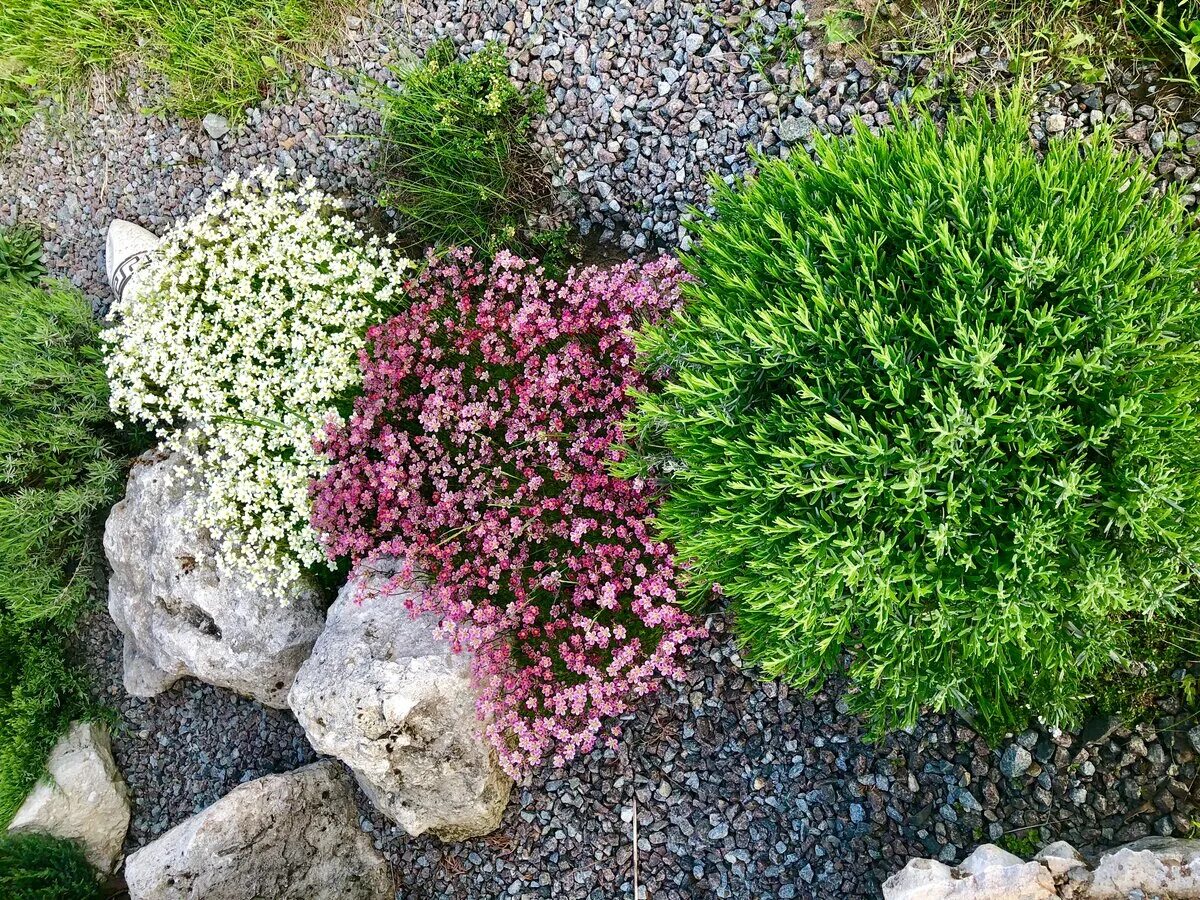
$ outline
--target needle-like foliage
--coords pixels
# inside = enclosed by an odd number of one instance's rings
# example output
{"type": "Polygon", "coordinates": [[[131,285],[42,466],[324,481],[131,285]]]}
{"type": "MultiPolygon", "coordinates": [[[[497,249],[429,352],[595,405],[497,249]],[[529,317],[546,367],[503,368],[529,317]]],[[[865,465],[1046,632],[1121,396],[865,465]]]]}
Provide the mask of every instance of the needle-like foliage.
{"type": "Polygon", "coordinates": [[[0,895],[9,900],[99,900],[103,895],[97,873],[89,864],[80,845],[70,841],[39,834],[0,835],[0,895]]]}
{"type": "Polygon", "coordinates": [[[44,290],[10,279],[0,282],[0,825],[9,819],[39,774],[59,733],[86,702],[79,680],[64,661],[65,634],[87,594],[99,555],[98,519],[119,494],[123,476],[110,437],[107,390],[95,324],[86,300],[75,290],[58,286],[44,290]]]}
{"type": "Polygon", "coordinates": [[[644,397],[628,432],[640,450],[624,463],[624,473],[663,472],[673,492],[658,516],[660,531],[692,565],[693,588],[719,584],[727,595],[749,658],[772,674],[817,684],[848,656],[855,703],[880,729],[913,722],[922,708],[974,710],[988,726],[1016,725],[1032,711],[1060,723],[1074,716],[1098,678],[1138,659],[1140,622],[1187,612],[1200,548],[1200,297],[1200,242],[1177,198],[1153,195],[1151,175],[1104,139],[1055,141],[1041,160],[1028,142],[1028,110],[1017,101],[1000,102],[994,115],[980,99],[941,129],[925,120],[876,136],[861,129],[851,141],[818,141],[817,160],[763,161],[756,178],[716,190],[716,215],[695,227],[698,243],[684,264],[695,277],[683,314],[640,335],[646,367],[670,372],[661,393],[644,397]]]}

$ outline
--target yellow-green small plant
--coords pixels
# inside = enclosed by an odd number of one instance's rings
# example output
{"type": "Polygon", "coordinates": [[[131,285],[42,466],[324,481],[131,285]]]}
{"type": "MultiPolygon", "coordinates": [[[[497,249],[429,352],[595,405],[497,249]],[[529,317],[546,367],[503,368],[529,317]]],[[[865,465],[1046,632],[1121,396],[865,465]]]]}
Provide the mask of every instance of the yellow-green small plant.
{"type": "Polygon", "coordinates": [[[488,251],[520,240],[531,231],[531,217],[549,208],[550,184],[533,140],[533,123],[545,106],[540,91],[519,89],[509,78],[507,61],[500,46],[492,43],[465,59],[459,60],[452,40],[434,42],[422,63],[402,73],[400,90],[381,89],[385,187],[381,201],[397,210],[404,226],[421,243],[468,245],[488,251]]]}

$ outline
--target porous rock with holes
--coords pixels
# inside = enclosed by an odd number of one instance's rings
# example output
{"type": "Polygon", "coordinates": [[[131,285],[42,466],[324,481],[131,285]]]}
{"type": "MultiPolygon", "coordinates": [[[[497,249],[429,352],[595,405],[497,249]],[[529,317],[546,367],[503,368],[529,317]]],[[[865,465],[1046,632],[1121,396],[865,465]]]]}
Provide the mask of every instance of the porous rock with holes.
{"type": "Polygon", "coordinates": [[[237,573],[219,570],[210,533],[195,523],[195,504],[203,502],[202,494],[188,486],[187,464],[178,455],[152,451],[138,459],[130,471],[125,498],[113,507],[104,530],[104,548],[112,571],[108,593],[109,613],[124,636],[124,685],[131,695],[148,696],[163,692],[181,678],[189,676],[243,694],[271,707],[284,708],[296,673],[322,630],[318,590],[302,583],[284,606],[262,592],[237,573]]]}
{"type": "Polygon", "coordinates": [[[428,832],[449,842],[484,835],[497,828],[509,797],[511,780],[499,767],[494,749],[482,736],[468,656],[454,653],[446,639],[439,634],[436,615],[411,616],[405,606],[406,592],[389,586],[397,566],[386,561],[361,567],[340,592],[328,614],[326,628],[296,678],[288,701],[318,752],[337,757],[351,768],[364,792],[384,814],[415,836],[428,832]]]}
{"type": "Polygon", "coordinates": [[[387,863],[358,826],[350,781],[340,764],[326,760],[283,775],[274,775],[248,782],[129,857],[125,871],[130,900],[390,900],[395,895],[387,863]]]}

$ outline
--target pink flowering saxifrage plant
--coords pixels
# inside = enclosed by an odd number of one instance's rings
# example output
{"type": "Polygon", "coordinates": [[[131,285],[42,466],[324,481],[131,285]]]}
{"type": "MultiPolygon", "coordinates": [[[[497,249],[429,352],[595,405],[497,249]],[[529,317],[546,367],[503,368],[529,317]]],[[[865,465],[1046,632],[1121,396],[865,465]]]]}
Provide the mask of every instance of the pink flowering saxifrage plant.
{"type": "Polygon", "coordinates": [[[600,739],[614,746],[620,728],[611,722],[665,678],[681,678],[680,661],[703,629],[675,605],[678,575],[668,547],[651,536],[647,526],[656,501],[647,484],[617,478],[607,471],[622,438],[620,423],[631,407],[630,391],[646,387],[636,368],[630,331],[638,322],[660,318],[678,305],[682,272],[671,259],[570,273],[562,285],[544,279],[539,267],[506,253],[487,266],[465,250],[437,259],[407,288],[413,304],[406,312],[370,330],[362,359],[364,390],[347,425],[329,428],[323,447],[333,464],[314,488],[314,526],[324,534],[329,555],[358,561],[389,554],[406,561],[399,581],[423,572],[425,586],[413,610],[439,614],[457,650],[472,651],[481,694],[479,713],[507,771],[515,775],[550,758],[557,765],[592,749],[600,739]]]}

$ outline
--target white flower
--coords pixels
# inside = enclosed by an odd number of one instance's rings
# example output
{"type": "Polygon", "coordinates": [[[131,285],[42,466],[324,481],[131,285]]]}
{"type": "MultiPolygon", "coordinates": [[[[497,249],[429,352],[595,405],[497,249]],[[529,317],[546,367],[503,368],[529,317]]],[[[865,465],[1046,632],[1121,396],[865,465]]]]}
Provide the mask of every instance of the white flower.
{"type": "Polygon", "coordinates": [[[396,295],[411,263],[334,212],[335,202],[310,182],[292,186],[273,172],[258,170],[246,178],[231,176],[195,216],[169,232],[146,265],[142,288],[113,306],[104,336],[113,410],[160,433],[168,447],[185,453],[194,462],[194,482],[203,498],[195,513],[216,539],[221,567],[244,572],[267,593],[283,599],[307,570],[324,560],[318,538],[309,526],[309,484],[326,466],[311,444],[327,420],[339,417],[335,405],[358,380],[358,356],[367,326],[396,295]]]}

